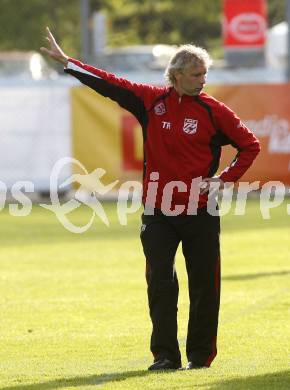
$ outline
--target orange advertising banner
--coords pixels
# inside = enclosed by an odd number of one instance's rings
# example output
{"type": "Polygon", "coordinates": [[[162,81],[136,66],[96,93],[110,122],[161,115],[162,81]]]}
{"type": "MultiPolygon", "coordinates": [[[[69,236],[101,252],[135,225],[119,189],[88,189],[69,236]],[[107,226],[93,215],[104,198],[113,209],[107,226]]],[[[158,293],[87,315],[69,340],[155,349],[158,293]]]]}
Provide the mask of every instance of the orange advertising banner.
{"type": "MultiPolygon", "coordinates": [[[[107,172],[102,181],[106,184],[118,179],[120,184],[129,180],[142,180],[143,158],[142,132],[139,123],[131,114],[120,108],[117,104],[85,87],[74,87],[72,91],[72,111],[73,145],[74,157],[80,161],[90,173],[97,168],[102,168],[107,172]]],[[[290,84],[258,85],[208,86],[206,91],[223,102],[236,112],[242,120],[256,135],[261,142],[262,150],[252,166],[242,178],[241,181],[260,181],[261,185],[269,181],[280,181],[290,187],[290,111],[289,107],[290,95],[290,84]]],[[[236,154],[236,150],[229,146],[223,147],[221,169],[227,166],[233,159],[236,154]]]]}
{"type": "MultiPolygon", "coordinates": [[[[290,83],[287,84],[243,85],[215,87],[208,87],[207,92],[223,102],[236,112],[248,128],[252,130],[259,140],[261,145],[261,151],[251,167],[241,179],[243,181],[261,181],[262,184],[268,181],[280,181],[290,187],[290,111],[289,107],[290,95],[290,83]]],[[[235,156],[236,150],[228,146],[223,148],[221,169],[228,165],[229,161],[235,156]]]]}

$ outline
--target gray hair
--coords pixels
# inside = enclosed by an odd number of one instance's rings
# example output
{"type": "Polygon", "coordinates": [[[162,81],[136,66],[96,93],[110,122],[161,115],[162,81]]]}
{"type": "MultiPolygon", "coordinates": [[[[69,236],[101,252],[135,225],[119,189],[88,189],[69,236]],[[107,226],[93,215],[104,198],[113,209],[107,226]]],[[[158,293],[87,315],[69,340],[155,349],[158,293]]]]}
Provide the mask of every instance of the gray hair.
{"type": "Polygon", "coordinates": [[[212,60],[208,52],[204,49],[190,44],[181,45],[177,50],[170,60],[165,71],[164,77],[168,85],[173,86],[175,81],[175,73],[178,71],[182,71],[188,65],[198,66],[203,65],[208,69],[212,64],[212,60]]]}

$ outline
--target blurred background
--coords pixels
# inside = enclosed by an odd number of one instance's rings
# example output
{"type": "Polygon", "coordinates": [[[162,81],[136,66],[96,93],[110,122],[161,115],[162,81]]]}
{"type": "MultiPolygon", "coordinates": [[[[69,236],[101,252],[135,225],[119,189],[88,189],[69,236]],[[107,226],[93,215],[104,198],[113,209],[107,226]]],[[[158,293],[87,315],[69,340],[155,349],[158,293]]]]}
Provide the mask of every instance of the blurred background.
{"type": "MultiPolygon", "coordinates": [[[[9,191],[15,182],[21,180],[33,181],[37,194],[48,195],[51,169],[61,157],[71,156],[78,159],[90,172],[100,166],[108,172],[103,182],[108,183],[118,178],[121,182],[134,179],[142,180],[142,140],[140,127],[135,119],[127,112],[89,90],[71,77],[64,74],[62,67],[41,55],[38,48],[45,45],[45,27],[49,26],[59,44],[68,55],[133,81],[162,85],[164,70],[170,58],[180,44],[191,43],[205,47],[213,57],[214,64],[208,75],[208,92],[231,107],[255,133],[261,141],[262,151],[255,165],[243,179],[251,181],[260,180],[262,184],[270,180],[275,180],[290,186],[290,123],[289,108],[290,86],[289,38],[290,2],[286,0],[181,0],[177,2],[172,0],[70,0],[0,0],[0,146],[0,174],[3,186],[9,191]]],[[[226,146],[221,168],[228,164],[236,152],[226,146]]],[[[66,180],[78,167],[66,166],[61,173],[60,182],[66,180]]],[[[59,191],[68,192],[70,186],[59,191]]]]}

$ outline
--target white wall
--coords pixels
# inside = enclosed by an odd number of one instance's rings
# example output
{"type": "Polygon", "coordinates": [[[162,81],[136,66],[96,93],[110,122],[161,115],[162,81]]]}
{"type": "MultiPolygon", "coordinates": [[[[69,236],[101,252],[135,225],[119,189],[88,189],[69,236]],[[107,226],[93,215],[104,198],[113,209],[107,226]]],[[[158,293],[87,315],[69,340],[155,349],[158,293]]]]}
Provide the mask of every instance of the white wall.
{"type": "MultiPolygon", "coordinates": [[[[50,85],[8,85],[0,86],[0,180],[10,188],[17,181],[24,180],[33,181],[36,190],[45,191],[49,188],[50,173],[55,162],[62,157],[71,155],[71,134],[70,115],[69,86],[61,86],[52,84],[50,85]]],[[[62,173],[60,179],[65,180],[71,173],[68,165],[62,173]]]]}

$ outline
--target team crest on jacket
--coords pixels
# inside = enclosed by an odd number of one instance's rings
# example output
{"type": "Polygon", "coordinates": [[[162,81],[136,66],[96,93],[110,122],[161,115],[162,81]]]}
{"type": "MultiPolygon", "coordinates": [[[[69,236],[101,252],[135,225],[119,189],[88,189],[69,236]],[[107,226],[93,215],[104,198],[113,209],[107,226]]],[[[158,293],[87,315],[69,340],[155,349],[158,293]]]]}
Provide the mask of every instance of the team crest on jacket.
{"type": "Polygon", "coordinates": [[[196,133],[198,124],[198,120],[195,119],[185,118],[184,122],[183,131],[188,134],[192,134],[196,133]]]}
{"type": "Polygon", "coordinates": [[[162,102],[160,102],[160,103],[154,106],[154,108],[155,114],[159,115],[163,115],[166,111],[165,104],[162,102]]]}

